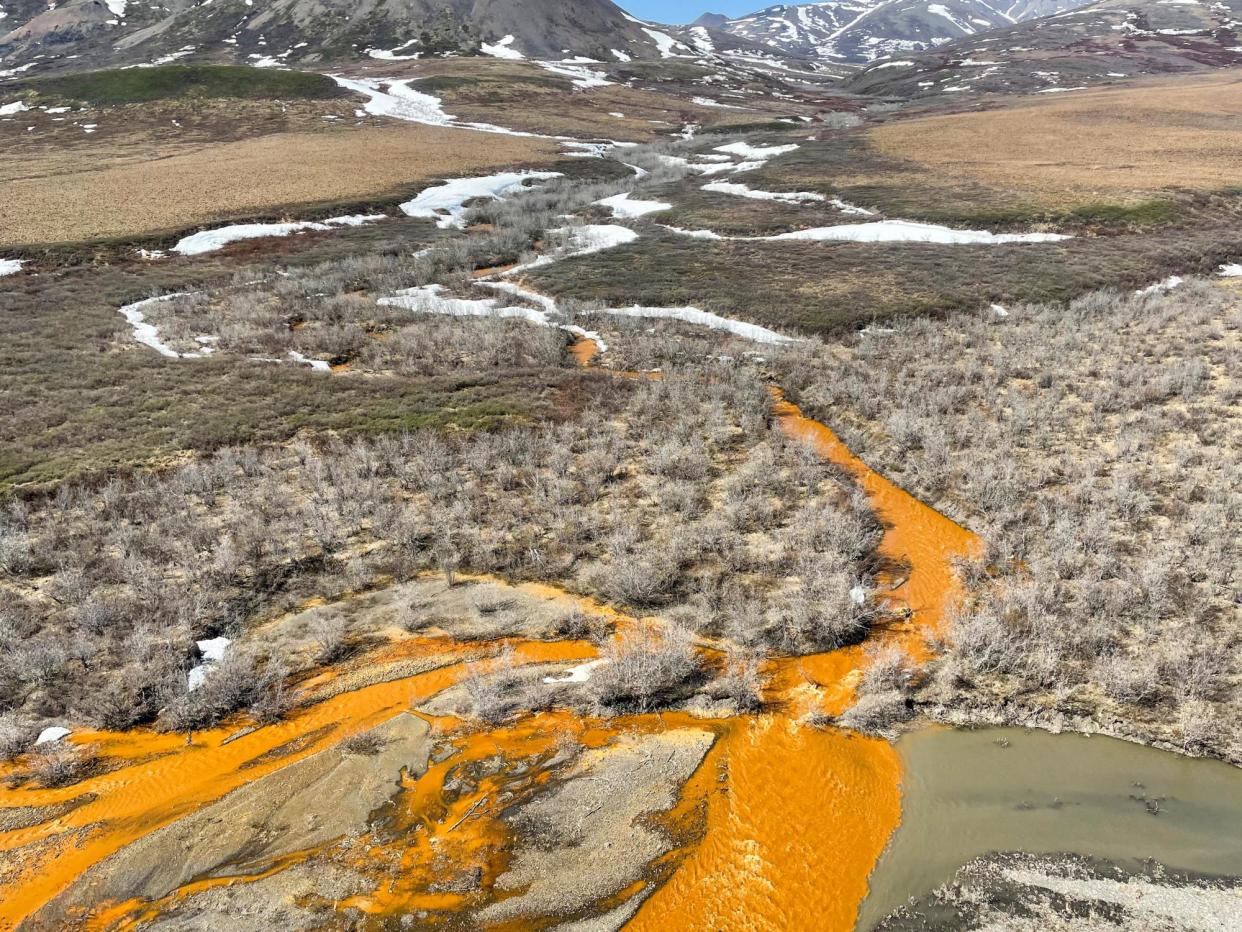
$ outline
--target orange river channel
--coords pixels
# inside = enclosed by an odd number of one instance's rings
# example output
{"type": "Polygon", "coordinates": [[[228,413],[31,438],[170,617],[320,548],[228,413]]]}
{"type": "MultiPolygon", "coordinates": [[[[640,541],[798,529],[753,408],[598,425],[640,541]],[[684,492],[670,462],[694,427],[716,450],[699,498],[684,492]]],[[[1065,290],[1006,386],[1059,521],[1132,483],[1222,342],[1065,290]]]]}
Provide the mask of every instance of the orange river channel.
{"type": "MultiPolygon", "coordinates": [[[[699,830],[651,872],[654,880],[617,893],[615,903],[646,897],[626,928],[641,932],[676,930],[851,930],[870,874],[901,816],[901,766],[888,741],[802,723],[808,712],[839,714],[849,706],[867,656],[860,645],[822,654],[769,661],[768,709],[759,715],[699,721],[681,712],[592,722],[556,711],[481,733],[454,719],[435,719],[437,729],[456,735],[457,758],[450,757],[417,779],[402,777],[400,813],[426,830],[394,845],[373,839],[358,850],[359,867],[376,858],[402,869],[385,875],[400,877],[346,904],[367,914],[401,915],[414,910],[470,908],[471,901],[445,902],[445,894],[428,894],[429,844],[461,846],[463,859],[482,862],[485,881],[505,869],[510,829],[486,803],[504,789],[519,797],[541,786],[558,731],[569,731],[586,746],[602,746],[623,733],[692,726],[715,731],[717,740],[666,821],[694,821],[699,830]],[[526,763],[476,793],[447,801],[439,790],[456,759],[496,755],[526,763]]],[[[0,815],[50,806],[51,817],[0,833],[0,930],[16,929],[92,867],[132,842],[260,778],[398,715],[460,681],[487,650],[444,640],[435,649],[444,665],[420,674],[348,691],[301,709],[279,722],[247,731],[235,725],[197,733],[189,745],[184,736],[146,731],[77,733],[72,740],[92,745],[105,765],[102,772],[69,787],[50,789],[0,782],[0,815]]],[[[825,426],[804,416],[778,389],[772,389],[778,426],[853,474],[885,524],[880,555],[909,569],[905,580],[888,579],[890,602],[910,609],[903,620],[873,631],[868,643],[897,642],[917,658],[928,657],[927,634],[937,633],[959,590],[951,562],[978,549],[977,538],[868,468],[825,426]]],[[[519,663],[579,662],[599,653],[589,642],[510,642],[519,663]]],[[[131,928],[161,911],[159,903],[106,904],[87,924],[101,928],[131,928]]],[[[314,852],[304,852],[250,876],[264,876],[314,852]]]]}

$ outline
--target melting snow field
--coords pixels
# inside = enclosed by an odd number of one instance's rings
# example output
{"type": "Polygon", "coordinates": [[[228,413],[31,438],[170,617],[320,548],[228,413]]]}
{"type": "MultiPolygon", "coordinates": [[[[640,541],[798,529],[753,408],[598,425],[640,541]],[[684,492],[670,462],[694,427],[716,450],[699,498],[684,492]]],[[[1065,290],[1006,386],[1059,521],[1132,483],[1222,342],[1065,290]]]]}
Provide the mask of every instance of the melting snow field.
{"type": "Polygon", "coordinates": [[[224,659],[231,640],[225,637],[197,641],[197,645],[204,661],[187,672],[187,691],[193,691],[202,686],[209,671],[224,659]]]}
{"type": "Polygon", "coordinates": [[[797,204],[826,200],[825,196],[814,192],[770,192],[753,189],[744,184],[718,181],[704,184],[701,189],[711,192],[725,194],[758,200],[766,200],[792,204],[797,204]]]}
{"type": "Polygon", "coordinates": [[[587,312],[625,317],[659,319],[669,319],[722,331],[760,343],[771,344],[799,343],[797,339],[757,325],[724,317],[692,307],[668,308],[633,306],[622,308],[613,308],[587,312]]]}
{"type": "Polygon", "coordinates": [[[385,219],[385,214],[370,215],[354,215],[331,218],[321,222],[300,222],[232,225],[212,230],[201,231],[183,238],[173,247],[173,251],[184,256],[199,255],[220,249],[233,242],[264,237],[281,237],[309,230],[324,231],[346,226],[357,226],[385,219]]]}
{"type": "Polygon", "coordinates": [[[365,112],[377,116],[385,116],[409,122],[443,126],[451,125],[454,118],[443,111],[440,100],[434,96],[416,91],[409,87],[411,80],[397,80],[387,81],[372,79],[352,79],[332,74],[332,79],[339,85],[369,98],[363,107],[365,112]]]}
{"type": "Polygon", "coordinates": [[[144,310],[189,294],[188,292],[177,292],[132,303],[119,309],[120,313],[126,318],[133,330],[135,340],[153,349],[164,356],[176,359],[204,358],[214,352],[214,348],[208,344],[212,338],[203,337],[198,340],[204,344],[202,349],[196,352],[182,353],[171,348],[160,339],[159,332],[155,326],[146,321],[144,310]]]}
{"type": "Polygon", "coordinates": [[[24,263],[24,260],[12,259],[0,259],[0,277],[12,275],[20,271],[24,263]]]}
{"type": "Polygon", "coordinates": [[[633,199],[628,192],[597,200],[593,203],[610,208],[614,216],[620,218],[636,218],[652,213],[671,209],[672,205],[664,202],[633,199]]]}
{"type": "Polygon", "coordinates": [[[928,243],[946,245],[990,245],[1053,242],[1071,238],[1069,235],[1045,233],[1015,234],[995,234],[988,231],[958,230],[938,225],[898,220],[888,220],[867,223],[847,224],[816,228],[769,236],[749,237],[724,236],[709,230],[690,230],[669,226],[664,228],[681,235],[697,239],[763,242],[796,240],[880,243],[928,243]]]}
{"type": "Polygon", "coordinates": [[[557,172],[533,171],[499,173],[495,175],[457,179],[425,189],[415,198],[400,205],[400,209],[408,216],[435,219],[440,228],[460,228],[464,226],[465,204],[476,199],[499,199],[524,187],[528,181],[554,178],[562,176],[557,172]]]}

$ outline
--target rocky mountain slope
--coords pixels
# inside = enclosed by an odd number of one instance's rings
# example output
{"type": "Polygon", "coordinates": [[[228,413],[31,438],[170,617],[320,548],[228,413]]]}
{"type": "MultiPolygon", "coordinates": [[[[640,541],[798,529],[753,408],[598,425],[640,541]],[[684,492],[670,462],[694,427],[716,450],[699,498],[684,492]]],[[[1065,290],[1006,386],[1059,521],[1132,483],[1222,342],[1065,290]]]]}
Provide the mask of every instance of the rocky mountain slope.
{"type": "Polygon", "coordinates": [[[772,6],[750,15],[719,22],[713,19],[716,28],[790,54],[842,62],[867,62],[889,56],[925,50],[953,40],[1003,28],[1034,17],[1045,16],[1080,5],[1078,0],[921,0],[836,0],[829,2],[772,6]]]}
{"type": "Polygon", "coordinates": [[[951,94],[1007,93],[1062,93],[1139,76],[1195,72],[1242,65],[1242,43],[1236,31],[1242,23],[1242,0],[1207,3],[1196,0],[1105,0],[1084,8],[1013,26],[987,35],[964,38],[918,54],[905,55],[869,66],[850,78],[847,87],[857,92],[907,98],[951,94]]]}
{"type": "Polygon", "coordinates": [[[660,27],[637,21],[609,0],[406,0],[396,4],[381,0],[171,0],[158,4],[125,0],[67,0],[59,5],[27,0],[0,0],[6,15],[0,22],[0,76],[34,60],[79,55],[78,65],[142,63],[213,53],[252,63],[288,63],[361,57],[409,57],[435,54],[483,52],[505,57],[567,58],[579,56],[611,61],[660,57],[691,52],[660,27]]]}

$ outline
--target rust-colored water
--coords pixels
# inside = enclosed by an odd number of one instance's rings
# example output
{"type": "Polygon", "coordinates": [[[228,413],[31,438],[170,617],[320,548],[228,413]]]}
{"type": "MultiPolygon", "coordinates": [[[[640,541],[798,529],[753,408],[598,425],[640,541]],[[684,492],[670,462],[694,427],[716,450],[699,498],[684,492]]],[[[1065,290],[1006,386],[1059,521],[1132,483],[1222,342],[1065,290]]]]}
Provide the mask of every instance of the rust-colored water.
{"type": "Polygon", "coordinates": [[[675,873],[643,906],[627,928],[636,932],[665,932],[669,930],[851,930],[859,905],[867,892],[867,878],[900,817],[900,763],[895,751],[883,740],[802,726],[787,716],[763,715],[754,719],[735,719],[708,761],[705,772],[715,785],[708,786],[706,833],[675,873]]]}

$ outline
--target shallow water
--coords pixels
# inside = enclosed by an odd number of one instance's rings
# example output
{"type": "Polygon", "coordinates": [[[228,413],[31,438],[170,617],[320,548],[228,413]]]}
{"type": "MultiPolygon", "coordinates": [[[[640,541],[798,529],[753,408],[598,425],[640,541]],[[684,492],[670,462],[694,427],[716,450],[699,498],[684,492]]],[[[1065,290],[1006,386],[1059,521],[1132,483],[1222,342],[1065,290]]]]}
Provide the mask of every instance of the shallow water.
{"type": "Polygon", "coordinates": [[[859,918],[859,929],[867,930],[910,897],[921,897],[948,880],[965,862],[993,852],[1070,853],[1132,865],[1151,858],[1172,869],[1242,877],[1242,770],[1217,761],[1198,760],[1110,738],[996,728],[972,730],[933,728],[906,735],[896,744],[904,767],[902,821],[875,870],[859,918]]]}

